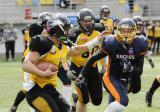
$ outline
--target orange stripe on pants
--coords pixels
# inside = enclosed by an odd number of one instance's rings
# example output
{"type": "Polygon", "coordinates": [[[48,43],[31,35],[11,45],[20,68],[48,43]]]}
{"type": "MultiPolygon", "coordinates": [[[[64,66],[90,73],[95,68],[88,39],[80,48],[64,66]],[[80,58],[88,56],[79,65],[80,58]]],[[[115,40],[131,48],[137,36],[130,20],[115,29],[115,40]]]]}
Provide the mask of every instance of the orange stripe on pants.
{"type": "Polygon", "coordinates": [[[103,77],[103,80],[105,85],[109,91],[111,95],[115,98],[115,101],[120,102],[120,97],[117,91],[112,83],[110,82],[108,73],[106,72],[103,77]]]}

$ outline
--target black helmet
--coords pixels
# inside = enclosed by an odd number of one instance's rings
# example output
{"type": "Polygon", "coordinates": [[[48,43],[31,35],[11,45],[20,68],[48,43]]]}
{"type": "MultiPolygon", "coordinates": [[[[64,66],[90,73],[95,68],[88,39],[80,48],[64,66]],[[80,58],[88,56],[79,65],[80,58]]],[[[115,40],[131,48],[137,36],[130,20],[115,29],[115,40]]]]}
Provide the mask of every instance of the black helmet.
{"type": "Polygon", "coordinates": [[[40,13],[40,15],[38,17],[38,23],[44,27],[46,26],[47,20],[51,18],[52,16],[53,15],[49,12],[44,12],[40,13]]]}
{"type": "Polygon", "coordinates": [[[131,18],[133,19],[137,26],[137,32],[139,33],[143,31],[144,27],[144,22],[142,17],[140,16],[135,16],[131,18]]]}
{"type": "Polygon", "coordinates": [[[92,10],[86,8],[82,8],[84,9],[81,9],[78,13],[77,17],[80,28],[81,26],[82,31],[84,31],[86,33],[90,33],[94,30],[92,29],[93,27],[95,18],[92,10]],[[86,21],[87,20],[91,21],[90,24],[86,25],[86,26],[81,23],[84,21],[86,21]]]}
{"type": "Polygon", "coordinates": [[[63,24],[63,27],[66,32],[71,26],[70,19],[69,21],[68,17],[60,13],[59,13],[55,15],[56,19],[60,20],[63,24]]]}
{"type": "Polygon", "coordinates": [[[100,7],[100,15],[102,19],[108,19],[110,14],[110,10],[108,6],[104,5],[100,7]]]}
{"type": "Polygon", "coordinates": [[[63,40],[65,36],[66,39],[65,34],[65,32],[63,28],[63,23],[61,21],[52,19],[50,19],[47,21],[46,28],[46,29],[49,35],[53,35],[58,38],[62,40],[63,40]]]}
{"type": "Polygon", "coordinates": [[[128,18],[125,18],[123,19],[118,23],[117,28],[117,33],[119,40],[123,41],[121,42],[126,42],[127,43],[133,40],[134,39],[137,32],[136,28],[136,24],[132,19],[128,18]],[[127,30],[128,33],[124,33],[124,30],[127,30]]]}

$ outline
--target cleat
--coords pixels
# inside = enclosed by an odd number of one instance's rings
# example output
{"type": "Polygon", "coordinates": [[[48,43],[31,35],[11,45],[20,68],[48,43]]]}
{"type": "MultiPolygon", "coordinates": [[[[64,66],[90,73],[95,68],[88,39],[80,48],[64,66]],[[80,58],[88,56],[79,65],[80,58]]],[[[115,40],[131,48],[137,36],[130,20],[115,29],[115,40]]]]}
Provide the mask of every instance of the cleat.
{"type": "Polygon", "coordinates": [[[16,106],[12,106],[9,112],[16,112],[17,108],[16,106]]]}
{"type": "Polygon", "coordinates": [[[78,100],[78,97],[76,93],[74,93],[76,92],[72,93],[73,104],[72,108],[72,112],[76,112],[76,104],[78,100]]]}
{"type": "Polygon", "coordinates": [[[146,100],[145,98],[147,106],[150,107],[151,107],[152,103],[152,95],[154,94],[152,94],[148,92],[146,94],[146,100]]]}

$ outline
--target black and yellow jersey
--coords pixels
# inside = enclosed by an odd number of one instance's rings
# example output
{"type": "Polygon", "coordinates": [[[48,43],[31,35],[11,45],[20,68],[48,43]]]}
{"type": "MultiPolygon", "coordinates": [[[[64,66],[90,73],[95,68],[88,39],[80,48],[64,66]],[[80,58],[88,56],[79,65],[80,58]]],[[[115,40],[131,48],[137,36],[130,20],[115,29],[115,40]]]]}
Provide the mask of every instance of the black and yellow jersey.
{"type": "MultiPolygon", "coordinates": [[[[39,52],[39,53],[41,57],[40,61],[46,61],[52,63],[58,68],[66,61],[66,55],[67,55],[69,51],[69,47],[63,44],[62,44],[59,46],[55,46],[53,42],[48,38],[40,35],[36,35],[38,36],[33,37],[31,40],[29,47],[29,51],[34,51],[39,52]]],[[[56,86],[57,79],[57,75],[55,75],[51,78],[47,79],[49,78],[43,78],[38,76],[34,74],[30,74],[30,75],[29,79],[34,82],[38,84],[39,86],[43,88],[46,84],[53,84],[51,85],[56,86]]]]}
{"type": "MultiPolygon", "coordinates": [[[[71,29],[69,33],[68,39],[74,43],[76,42],[78,36],[82,33],[84,33],[82,29],[81,31],[81,28],[77,27],[75,27],[71,29]]],[[[104,25],[103,25],[100,23],[94,23],[92,30],[95,31],[93,30],[100,32],[104,31],[105,29],[104,25]]]]}
{"type": "MultiPolygon", "coordinates": [[[[94,24],[92,29],[93,29],[92,33],[89,35],[85,34],[80,28],[76,27],[72,28],[69,35],[69,40],[70,40],[74,43],[78,45],[80,45],[84,44],[93,39],[97,37],[100,33],[101,32],[105,30],[104,26],[103,25],[99,23],[96,23],[94,24]]],[[[84,53],[81,55],[75,57],[71,57],[70,61],[75,64],[75,65],[79,67],[84,66],[90,56],[94,54],[95,52],[99,50],[99,46],[95,46],[91,51],[88,51],[84,53]]]]}
{"type": "Polygon", "coordinates": [[[154,29],[155,33],[154,31],[154,37],[156,38],[160,38],[160,26],[155,26],[154,29]]]}
{"type": "Polygon", "coordinates": [[[28,43],[29,43],[31,39],[31,37],[29,35],[29,30],[25,29],[24,32],[24,38],[27,44],[28,43]]]}
{"type": "Polygon", "coordinates": [[[146,30],[147,34],[147,36],[154,36],[153,33],[153,27],[152,26],[148,26],[146,30]]]}
{"type": "Polygon", "coordinates": [[[112,19],[108,19],[106,20],[102,19],[101,18],[100,23],[104,25],[105,29],[109,31],[107,32],[110,34],[112,34],[114,29],[113,20],[112,19]]]}
{"type": "MultiPolygon", "coordinates": [[[[90,51],[88,51],[84,53],[81,55],[75,57],[71,57],[71,62],[75,64],[76,65],[81,67],[85,65],[85,64],[88,60],[88,58],[96,52],[99,48],[97,45],[96,47],[95,47],[90,51]]],[[[90,36],[89,34],[89,36],[83,33],[80,34],[77,39],[75,43],[75,44],[80,45],[85,44],[85,43],[90,41],[91,40],[95,38],[99,35],[99,32],[94,30],[90,36]]]]}

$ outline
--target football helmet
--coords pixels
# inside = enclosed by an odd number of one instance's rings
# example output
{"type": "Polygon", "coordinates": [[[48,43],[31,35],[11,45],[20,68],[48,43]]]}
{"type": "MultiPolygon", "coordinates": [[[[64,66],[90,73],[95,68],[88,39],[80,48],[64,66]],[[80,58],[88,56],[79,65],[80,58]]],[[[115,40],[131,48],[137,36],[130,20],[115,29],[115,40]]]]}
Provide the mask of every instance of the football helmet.
{"type": "Polygon", "coordinates": [[[63,39],[66,38],[65,34],[65,30],[63,28],[63,23],[61,21],[50,18],[50,20],[49,18],[46,24],[46,31],[47,31],[49,35],[53,35],[57,38],[61,40],[65,40],[63,39]]]}
{"type": "Polygon", "coordinates": [[[92,10],[91,10],[87,8],[84,8],[82,9],[78,12],[77,19],[79,25],[83,32],[87,34],[91,34],[93,30],[94,22],[95,18],[92,10]]]}
{"type": "Polygon", "coordinates": [[[107,20],[108,19],[110,14],[110,10],[108,6],[104,5],[100,7],[100,15],[102,19],[107,20]]]}
{"type": "Polygon", "coordinates": [[[46,27],[47,20],[51,18],[52,16],[53,15],[49,12],[43,12],[39,14],[38,18],[38,22],[41,26],[46,27]]]}
{"type": "Polygon", "coordinates": [[[62,13],[57,13],[55,16],[55,18],[62,22],[63,24],[63,28],[65,31],[66,37],[68,34],[68,32],[71,27],[71,25],[70,21],[67,16],[60,14],[62,13]]]}
{"type": "Polygon", "coordinates": [[[126,18],[124,19],[123,19],[118,23],[117,28],[117,33],[116,33],[119,40],[127,44],[128,44],[133,41],[137,32],[136,28],[136,24],[132,19],[126,18]]]}
{"type": "Polygon", "coordinates": [[[144,22],[142,17],[138,16],[136,16],[132,17],[132,18],[136,24],[137,28],[137,32],[140,33],[143,31],[144,27],[144,22]]]}

